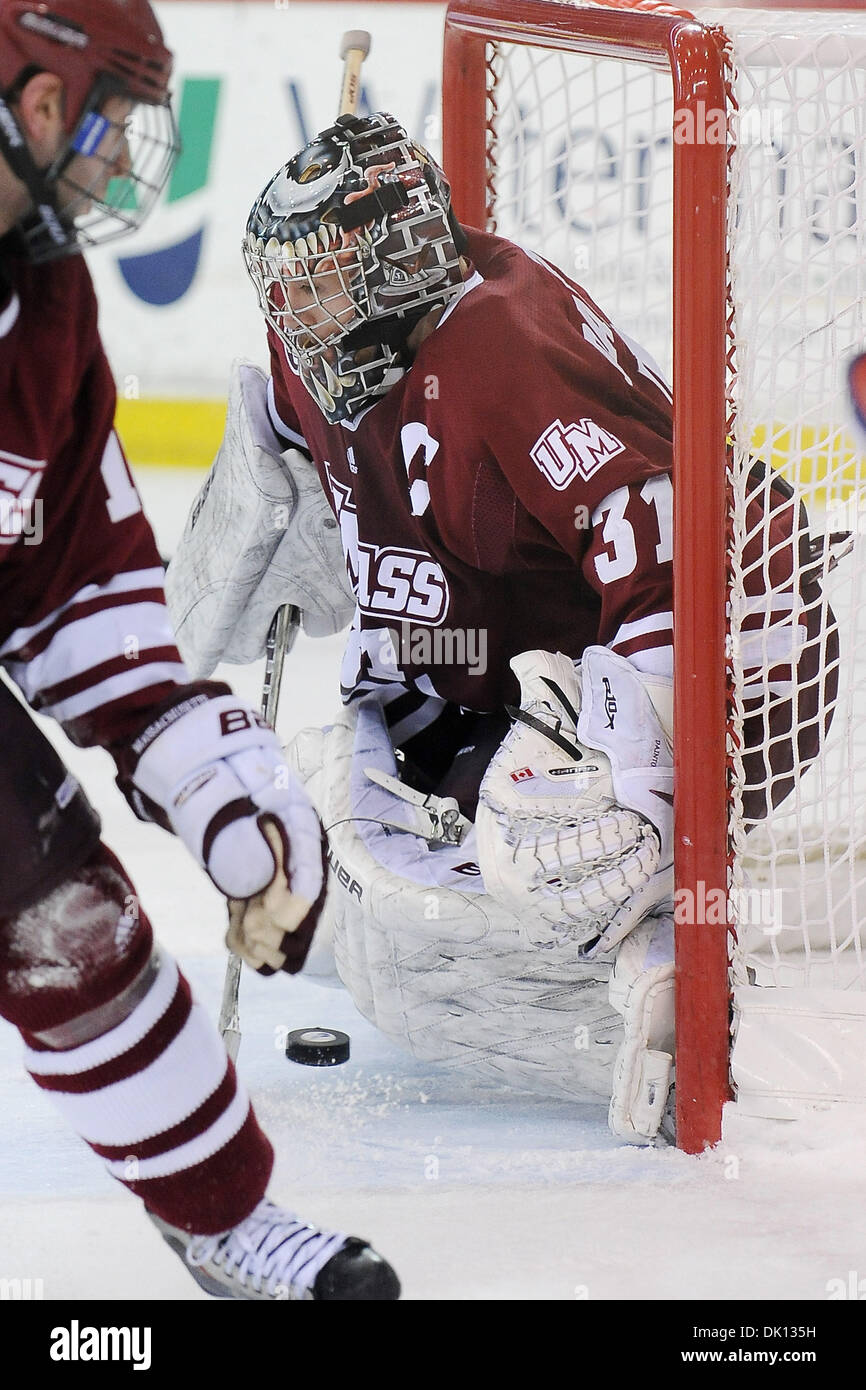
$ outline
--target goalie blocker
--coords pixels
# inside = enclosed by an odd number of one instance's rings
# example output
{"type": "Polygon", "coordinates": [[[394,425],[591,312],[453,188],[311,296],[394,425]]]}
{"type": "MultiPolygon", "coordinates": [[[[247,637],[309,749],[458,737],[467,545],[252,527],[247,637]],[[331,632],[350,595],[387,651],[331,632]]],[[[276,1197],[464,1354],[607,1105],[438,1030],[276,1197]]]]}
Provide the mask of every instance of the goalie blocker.
{"type": "Polygon", "coordinates": [[[224,440],[191,510],[181,541],[166,574],[166,596],[183,661],[195,677],[208,677],[219,663],[245,664],[263,657],[270,623],[279,607],[291,603],[300,610],[304,631],[313,638],[337,632],[350,622],[356,605],[348,583],[337,526],[311,460],[298,448],[285,449],[269,421],[266,374],[249,362],[237,361],[232,368],[224,440]]]}

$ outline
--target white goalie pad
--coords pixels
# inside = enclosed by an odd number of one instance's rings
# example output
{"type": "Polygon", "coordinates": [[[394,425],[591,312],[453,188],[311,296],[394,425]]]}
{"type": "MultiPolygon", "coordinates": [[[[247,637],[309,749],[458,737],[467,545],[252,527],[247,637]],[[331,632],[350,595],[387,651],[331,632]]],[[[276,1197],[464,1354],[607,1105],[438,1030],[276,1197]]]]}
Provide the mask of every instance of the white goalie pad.
{"type": "Polygon", "coordinates": [[[540,946],[528,941],[520,920],[489,896],[479,870],[474,827],[454,821],[451,804],[428,797],[426,807],[404,798],[396,781],[398,768],[380,707],[370,700],[346,708],[328,731],[303,731],[286,753],[322,816],[330,844],[329,898],[306,973],[322,978],[324,947],[331,936],[337,971],[360,1011],[384,1033],[422,1059],[470,1069],[474,1076],[542,1094],[579,1100],[610,1099],[613,1061],[623,1035],[620,1018],[608,1000],[610,963],[586,961],[575,941],[560,937],[540,946]]]}
{"type": "Polygon", "coordinates": [[[649,1144],[656,1137],[664,1119],[673,1073],[675,1029],[675,1003],[674,920],[668,913],[642,921],[620,945],[610,985],[611,1002],[624,1019],[625,1035],[614,1066],[609,1122],[612,1133],[632,1144],[649,1144]]]}
{"type": "Polygon", "coordinates": [[[220,662],[244,664],[264,656],[267,633],[276,610],[285,603],[299,608],[304,631],[315,638],[339,631],[351,621],[355,606],[346,574],[337,525],[312,462],[297,449],[282,452],[267,413],[265,373],[250,363],[237,362],[232,370],[224,440],[194,505],[166,576],[166,595],[181,654],[193,677],[207,677],[220,662]]]}
{"type": "Polygon", "coordinates": [[[578,669],[567,656],[539,651],[523,653],[510,663],[521,684],[521,705],[512,728],[493,759],[482,782],[476,821],[481,868],[490,891],[504,907],[521,916],[532,939],[543,942],[565,935],[598,953],[609,951],[650,912],[672,896],[672,798],[673,770],[671,745],[656,708],[649,683],[629,662],[600,646],[586,649],[578,669]]]}

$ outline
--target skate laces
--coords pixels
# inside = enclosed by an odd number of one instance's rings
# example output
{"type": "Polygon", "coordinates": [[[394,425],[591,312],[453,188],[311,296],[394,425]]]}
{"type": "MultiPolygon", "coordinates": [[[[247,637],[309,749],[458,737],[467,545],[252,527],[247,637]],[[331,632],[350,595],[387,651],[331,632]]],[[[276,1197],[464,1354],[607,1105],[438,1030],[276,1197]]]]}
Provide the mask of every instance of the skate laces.
{"type": "Polygon", "coordinates": [[[307,1296],[320,1270],[345,1243],[345,1235],[321,1231],[304,1223],[265,1198],[244,1221],[226,1234],[194,1237],[187,1247],[186,1260],[193,1267],[204,1267],[211,1265],[242,1286],[252,1288],[254,1292],[288,1300],[301,1299],[307,1296]]]}

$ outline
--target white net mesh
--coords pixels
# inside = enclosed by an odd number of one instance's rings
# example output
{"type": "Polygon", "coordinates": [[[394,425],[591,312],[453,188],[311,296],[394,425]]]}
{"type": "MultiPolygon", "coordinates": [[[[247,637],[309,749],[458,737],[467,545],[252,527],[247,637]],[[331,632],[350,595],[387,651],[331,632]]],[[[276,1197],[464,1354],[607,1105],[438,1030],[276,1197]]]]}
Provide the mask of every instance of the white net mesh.
{"type": "Polygon", "coordinates": [[[492,87],[490,113],[495,139],[494,214],[497,231],[548,257],[581,283],[619,327],[643,344],[669,376],[671,363],[671,283],[673,98],[670,75],[647,66],[511,45],[498,45],[491,51],[492,87]]]}
{"type": "Polygon", "coordinates": [[[720,19],[732,40],[738,140],[731,168],[730,255],[735,321],[735,371],[732,375],[733,447],[731,582],[731,651],[734,680],[733,722],[736,739],[747,718],[758,725],[761,754],[751,766],[735,756],[732,813],[735,901],[744,900],[736,974],[756,982],[835,987],[866,984],[859,929],[866,924],[866,636],[866,558],[856,520],[858,492],[866,475],[847,434],[846,368],[853,354],[866,346],[864,226],[866,75],[866,16],[787,15],[743,12],[720,19]],[[772,783],[774,765],[794,736],[786,727],[786,670],[775,668],[782,604],[795,593],[804,637],[796,678],[801,743],[818,745],[816,761],[802,775],[794,766],[792,790],[758,828],[748,833],[742,810],[753,788],[772,783]],[[756,455],[793,483],[808,515],[812,538],[825,541],[814,585],[808,582],[809,557],[801,544],[791,579],[781,575],[768,535],[769,481],[749,484],[756,455]],[[852,547],[831,572],[830,533],[853,530],[852,547]],[[778,681],[761,681],[756,702],[748,703],[754,668],[777,673],[778,681]],[[762,610],[750,616],[749,589],[768,591],[762,610]],[[811,706],[833,710],[830,730],[811,706]],[[839,662],[835,660],[832,614],[839,627],[839,662]]]}
{"type": "MultiPolygon", "coordinates": [[[[768,984],[866,988],[860,931],[866,920],[866,467],[848,439],[845,370],[854,353],[866,348],[866,14],[700,10],[701,22],[721,26],[730,39],[733,153],[730,174],[729,228],[733,330],[729,400],[731,431],[730,589],[732,906],[738,922],[734,978],[768,984]],[[846,553],[835,564],[828,536],[851,532],[846,553]],[[776,473],[795,487],[797,501],[779,491],[776,473]],[[838,622],[838,661],[831,610],[838,622]]],[[[619,328],[642,343],[669,374],[671,365],[672,171],[675,124],[670,74],[640,62],[585,56],[507,44],[489,46],[493,213],[497,231],[543,253],[582,283],[619,328]]],[[[720,139],[723,127],[706,111],[706,124],[689,138],[720,139]]]]}

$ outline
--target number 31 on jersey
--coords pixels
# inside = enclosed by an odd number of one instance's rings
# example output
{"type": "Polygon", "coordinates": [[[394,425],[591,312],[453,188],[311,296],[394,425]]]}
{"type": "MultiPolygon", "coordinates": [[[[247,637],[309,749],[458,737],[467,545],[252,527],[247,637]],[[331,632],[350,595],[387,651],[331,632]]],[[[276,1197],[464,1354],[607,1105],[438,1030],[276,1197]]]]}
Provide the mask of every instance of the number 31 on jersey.
{"type": "Polygon", "coordinates": [[[673,499],[671,478],[666,474],[650,478],[640,486],[618,488],[601,502],[592,514],[593,527],[601,527],[601,539],[610,547],[610,551],[595,556],[594,563],[600,582],[607,584],[626,578],[638,568],[638,546],[636,531],[642,536],[646,535],[647,523],[650,518],[636,515],[636,509],[643,507],[650,509],[655,521],[655,558],[658,565],[671,561],[673,554],[673,499]]]}

